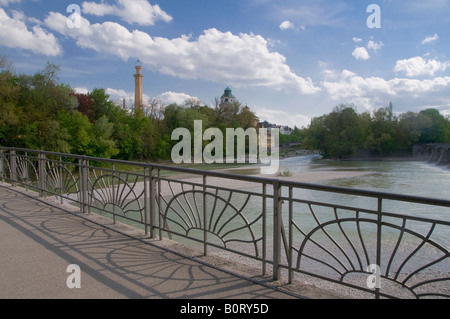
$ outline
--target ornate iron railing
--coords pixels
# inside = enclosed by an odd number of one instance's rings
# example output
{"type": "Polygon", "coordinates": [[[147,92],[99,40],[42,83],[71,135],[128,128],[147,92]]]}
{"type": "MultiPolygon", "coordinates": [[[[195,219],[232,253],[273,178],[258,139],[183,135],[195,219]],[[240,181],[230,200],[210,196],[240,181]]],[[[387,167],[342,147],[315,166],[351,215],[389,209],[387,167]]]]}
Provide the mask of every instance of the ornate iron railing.
{"type": "Polygon", "coordinates": [[[43,197],[52,196],[79,206],[82,213],[100,213],[111,217],[114,221],[125,222],[141,228],[150,238],[167,237],[198,244],[206,256],[210,250],[243,256],[259,263],[264,276],[270,270],[273,280],[287,278],[289,283],[306,276],[338,285],[342,285],[378,297],[408,297],[419,298],[450,297],[450,260],[448,240],[450,236],[450,200],[444,200],[319,185],[161,165],[114,160],[15,148],[0,148],[0,182],[36,191],[43,197]]]}

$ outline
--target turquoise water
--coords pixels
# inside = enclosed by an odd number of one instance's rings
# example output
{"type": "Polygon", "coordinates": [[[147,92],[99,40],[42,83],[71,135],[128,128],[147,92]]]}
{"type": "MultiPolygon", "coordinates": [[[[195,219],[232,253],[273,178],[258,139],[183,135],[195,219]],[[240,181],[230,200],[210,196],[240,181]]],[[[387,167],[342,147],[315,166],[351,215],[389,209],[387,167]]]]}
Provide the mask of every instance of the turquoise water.
{"type": "MultiPolygon", "coordinates": [[[[324,160],[317,156],[299,157],[281,160],[280,171],[287,170],[294,174],[304,172],[349,171],[358,171],[368,173],[362,176],[347,178],[323,180],[315,182],[317,184],[349,188],[353,189],[378,191],[393,194],[407,195],[450,200],[450,170],[445,166],[438,166],[424,162],[406,161],[340,161],[324,160]]],[[[450,208],[446,207],[383,200],[383,211],[396,214],[435,219],[450,222],[450,208]]],[[[304,190],[300,190],[294,195],[298,198],[355,207],[366,207],[373,210],[377,210],[377,199],[304,190]]],[[[445,226],[437,226],[432,236],[446,246],[450,235],[450,230],[445,226]]],[[[407,226],[426,236],[430,228],[430,224],[425,225],[408,221],[407,226]]],[[[297,220],[301,220],[303,224],[307,223],[308,210],[300,207],[297,211],[306,211],[305,217],[298,217],[297,220]]],[[[399,231],[392,231],[394,237],[399,231]]],[[[400,227],[398,219],[394,223],[400,227]]],[[[328,208],[328,216],[332,213],[328,208]]],[[[354,215],[350,212],[349,216],[354,215]]]]}
{"type": "Polygon", "coordinates": [[[424,162],[404,161],[341,161],[323,160],[316,156],[308,156],[306,157],[296,157],[285,159],[280,162],[280,171],[287,170],[293,173],[298,172],[329,171],[352,171],[371,172],[370,174],[358,177],[321,181],[315,182],[319,184],[359,189],[373,190],[384,192],[444,199],[450,199],[450,170],[445,166],[438,166],[424,162]]]}

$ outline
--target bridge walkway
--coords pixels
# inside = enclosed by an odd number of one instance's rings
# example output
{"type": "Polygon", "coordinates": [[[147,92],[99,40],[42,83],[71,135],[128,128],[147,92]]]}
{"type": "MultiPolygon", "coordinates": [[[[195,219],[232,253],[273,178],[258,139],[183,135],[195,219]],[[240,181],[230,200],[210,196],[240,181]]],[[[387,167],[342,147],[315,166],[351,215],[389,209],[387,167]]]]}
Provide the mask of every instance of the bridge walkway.
{"type": "Polygon", "coordinates": [[[99,298],[103,299],[116,298],[151,298],[170,299],[177,298],[190,299],[201,298],[216,299],[220,298],[249,299],[269,298],[274,299],[285,299],[299,297],[281,289],[225,271],[197,260],[185,257],[173,251],[159,247],[151,242],[104,226],[79,214],[70,213],[66,210],[42,201],[31,192],[26,192],[0,183],[0,298],[43,298],[48,299],[99,298]],[[68,269],[68,265],[79,265],[79,278],[76,271],[68,269]],[[68,288],[68,281],[73,284],[79,283],[81,288],[68,288]]]}

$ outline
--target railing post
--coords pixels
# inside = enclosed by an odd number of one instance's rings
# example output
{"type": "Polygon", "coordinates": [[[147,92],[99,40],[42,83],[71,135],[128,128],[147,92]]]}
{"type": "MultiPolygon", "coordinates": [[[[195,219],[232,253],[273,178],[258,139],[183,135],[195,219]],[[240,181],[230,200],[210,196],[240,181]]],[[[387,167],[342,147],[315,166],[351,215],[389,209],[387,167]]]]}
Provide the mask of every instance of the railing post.
{"type": "Polygon", "coordinates": [[[60,184],[60,203],[63,204],[64,200],[63,201],[63,196],[64,182],[62,176],[63,176],[62,171],[62,166],[63,160],[61,155],[59,158],[59,168],[58,173],[60,177],[61,175],[60,184]]]}
{"type": "Polygon", "coordinates": [[[44,197],[46,193],[47,188],[46,185],[46,171],[45,167],[46,161],[45,163],[46,158],[45,154],[39,152],[38,157],[38,173],[39,171],[38,181],[39,195],[40,197],[44,197]]]}
{"type": "Polygon", "coordinates": [[[112,176],[111,180],[112,188],[112,192],[113,210],[113,224],[116,224],[116,195],[114,178],[115,176],[115,165],[113,162],[112,167],[112,176]]]}
{"type": "Polygon", "coordinates": [[[16,159],[16,151],[12,150],[10,152],[10,165],[11,173],[10,171],[11,185],[12,187],[16,187],[17,178],[16,159]]]}
{"type": "Polygon", "coordinates": [[[289,208],[288,229],[288,233],[289,231],[288,238],[288,272],[289,270],[288,279],[288,283],[291,284],[293,280],[293,260],[292,262],[293,255],[293,251],[292,253],[293,247],[293,187],[289,187],[289,208]]]}
{"type": "MultiPolygon", "coordinates": [[[[380,196],[378,199],[378,206],[377,210],[378,214],[377,219],[377,238],[376,265],[377,265],[380,272],[379,277],[381,274],[381,249],[382,237],[381,239],[382,233],[382,199],[380,196]]],[[[378,284],[375,288],[375,295],[376,299],[380,299],[380,288],[378,284]]]]}
{"type": "Polygon", "coordinates": [[[0,150],[0,174],[2,185],[4,182],[5,175],[4,170],[4,159],[3,155],[4,151],[2,150],[0,150]]]}
{"type": "MultiPolygon", "coordinates": [[[[155,234],[154,233],[155,227],[155,223],[156,201],[156,180],[154,177],[154,170],[153,165],[151,168],[150,166],[149,183],[150,187],[149,188],[149,198],[147,202],[146,200],[146,204],[148,202],[149,215],[150,234],[150,238],[154,238],[155,234]]],[[[146,233],[147,235],[147,230],[146,233]]]]}
{"type": "Polygon", "coordinates": [[[144,228],[145,236],[148,236],[149,230],[148,224],[149,222],[149,215],[148,217],[149,211],[149,204],[148,193],[149,191],[147,183],[147,172],[148,168],[146,167],[144,167],[144,175],[143,179],[144,193],[144,228]]]}
{"type": "MultiPolygon", "coordinates": [[[[204,240],[204,256],[208,255],[207,254],[207,242],[208,238],[207,227],[207,211],[206,192],[206,187],[207,179],[206,175],[203,175],[203,216],[204,240]]],[[[194,195],[195,197],[195,192],[194,195]]]]}
{"type": "Polygon", "coordinates": [[[266,276],[266,254],[267,246],[266,248],[267,240],[267,227],[266,223],[267,219],[267,202],[266,198],[267,196],[266,192],[267,188],[267,184],[263,182],[262,187],[262,210],[263,214],[262,225],[262,233],[263,237],[262,244],[262,276],[266,276]]]}
{"type": "Polygon", "coordinates": [[[273,181],[273,192],[274,196],[273,203],[273,280],[275,281],[279,280],[280,274],[280,266],[279,268],[281,257],[281,243],[282,211],[281,186],[279,181],[273,181]]]}
{"type": "Polygon", "coordinates": [[[159,234],[159,240],[162,240],[163,232],[163,227],[164,227],[162,218],[161,203],[161,171],[162,170],[158,169],[158,173],[157,177],[158,185],[157,201],[158,205],[158,216],[159,234]]]}
{"type": "Polygon", "coordinates": [[[80,194],[81,205],[80,209],[81,213],[87,213],[88,197],[88,193],[87,195],[88,189],[87,190],[88,181],[87,183],[88,175],[88,169],[86,169],[86,161],[83,157],[79,159],[79,172],[80,194]]]}

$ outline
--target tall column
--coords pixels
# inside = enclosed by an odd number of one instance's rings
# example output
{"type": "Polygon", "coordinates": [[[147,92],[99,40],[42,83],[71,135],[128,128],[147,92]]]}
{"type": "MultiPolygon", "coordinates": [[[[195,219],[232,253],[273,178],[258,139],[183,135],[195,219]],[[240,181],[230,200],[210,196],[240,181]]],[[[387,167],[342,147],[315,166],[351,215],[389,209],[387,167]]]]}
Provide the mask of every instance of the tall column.
{"type": "Polygon", "coordinates": [[[134,75],[135,79],[135,104],[134,102],[135,108],[135,113],[138,109],[139,110],[143,111],[143,97],[142,80],[144,76],[141,74],[142,68],[142,62],[138,60],[136,63],[135,70],[136,68],[136,74],[134,75]]]}

